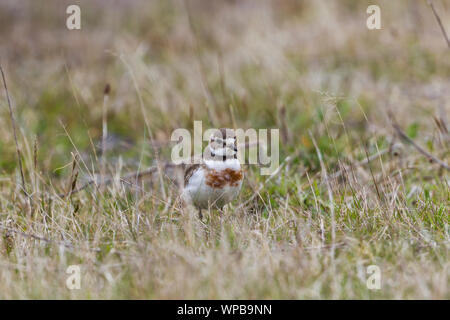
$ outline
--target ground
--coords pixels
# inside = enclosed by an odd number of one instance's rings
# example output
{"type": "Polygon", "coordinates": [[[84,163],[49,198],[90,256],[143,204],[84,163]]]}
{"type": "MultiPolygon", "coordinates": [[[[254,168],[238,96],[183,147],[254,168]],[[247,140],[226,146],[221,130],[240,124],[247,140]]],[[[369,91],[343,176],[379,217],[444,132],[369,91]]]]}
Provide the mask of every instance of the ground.
{"type": "MultiPolygon", "coordinates": [[[[449,299],[449,223],[450,201],[449,171],[400,138],[393,122],[429,154],[449,163],[450,51],[434,15],[426,1],[376,1],[381,10],[381,30],[369,30],[366,25],[368,1],[206,1],[184,0],[156,1],[95,0],[85,1],[2,0],[0,4],[0,62],[5,74],[16,126],[22,166],[21,171],[3,82],[0,92],[0,299],[113,299],[383,299],[449,299]],[[245,180],[239,198],[221,212],[210,210],[200,222],[195,211],[179,204],[181,168],[170,166],[171,134],[177,127],[192,130],[194,120],[202,121],[204,128],[280,129],[280,169],[270,176],[262,175],[258,165],[245,165],[245,180]],[[81,30],[66,29],[66,6],[77,3],[81,9],[81,30]],[[80,268],[80,288],[72,290],[66,284],[72,264],[80,268]],[[369,286],[372,264],[382,277],[379,290],[369,286]],[[158,164],[159,169],[136,180],[134,172],[146,171],[158,164]],[[96,182],[78,192],[64,195],[94,178],[96,182]],[[107,125],[107,135],[102,144],[103,125],[107,125]]],[[[447,1],[433,1],[444,27],[450,32],[450,7],[447,1]]]]}

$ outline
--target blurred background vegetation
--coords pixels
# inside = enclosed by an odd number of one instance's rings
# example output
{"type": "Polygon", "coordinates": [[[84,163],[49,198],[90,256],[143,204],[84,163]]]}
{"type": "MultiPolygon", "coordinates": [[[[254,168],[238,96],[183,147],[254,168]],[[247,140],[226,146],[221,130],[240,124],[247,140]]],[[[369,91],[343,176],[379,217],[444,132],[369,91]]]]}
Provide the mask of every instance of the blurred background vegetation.
{"type": "MultiPolygon", "coordinates": [[[[103,90],[107,83],[112,87],[108,108],[108,151],[112,162],[119,154],[130,167],[136,166],[149,138],[139,100],[140,93],[157,145],[164,147],[175,127],[192,128],[192,120],[203,120],[206,125],[218,127],[233,126],[233,113],[238,128],[280,128],[279,114],[281,109],[289,132],[282,150],[284,156],[295,148],[302,148],[314,158],[315,153],[307,132],[332,114],[335,103],[348,130],[348,136],[342,134],[343,125],[331,126],[335,142],[324,132],[319,132],[319,145],[327,157],[337,158],[351,152],[352,146],[363,141],[385,143],[386,132],[391,130],[385,115],[385,109],[390,107],[413,136],[425,132],[431,135],[432,116],[439,107],[447,112],[449,96],[450,60],[440,29],[425,1],[377,1],[381,9],[382,29],[371,31],[366,28],[368,1],[139,1],[17,1],[4,0],[0,5],[1,62],[6,72],[22,136],[31,143],[36,139],[39,146],[39,162],[44,170],[54,175],[60,174],[59,168],[71,161],[72,144],[67,134],[87,159],[92,159],[101,137],[103,90]],[[70,3],[81,6],[82,29],[70,31],[65,26],[67,15],[64,10],[70,3]]],[[[5,99],[1,99],[1,121],[0,164],[2,172],[10,172],[16,167],[15,152],[5,99]]],[[[436,1],[444,22],[448,22],[448,2],[436,1]]],[[[306,156],[304,165],[317,166],[317,161],[311,164],[306,156]]],[[[152,157],[148,154],[143,159],[148,165],[152,157]]],[[[168,157],[169,147],[161,150],[168,157]]]]}

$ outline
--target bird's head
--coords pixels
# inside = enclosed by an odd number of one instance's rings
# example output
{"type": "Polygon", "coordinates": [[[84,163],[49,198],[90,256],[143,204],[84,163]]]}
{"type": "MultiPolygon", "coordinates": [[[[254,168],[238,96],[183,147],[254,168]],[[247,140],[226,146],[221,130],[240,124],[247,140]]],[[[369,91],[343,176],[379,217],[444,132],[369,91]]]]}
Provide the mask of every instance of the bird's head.
{"type": "Polygon", "coordinates": [[[205,151],[204,156],[209,159],[213,160],[224,161],[227,159],[237,159],[237,147],[236,136],[234,130],[226,128],[221,128],[214,131],[210,136],[209,144],[205,151]]]}

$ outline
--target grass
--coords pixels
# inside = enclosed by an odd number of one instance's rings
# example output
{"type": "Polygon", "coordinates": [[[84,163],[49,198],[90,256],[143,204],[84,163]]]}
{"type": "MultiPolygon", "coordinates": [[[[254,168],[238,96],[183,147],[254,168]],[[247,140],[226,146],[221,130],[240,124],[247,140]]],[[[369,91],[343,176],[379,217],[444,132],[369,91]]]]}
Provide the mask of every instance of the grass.
{"type": "MultiPolygon", "coordinates": [[[[1,63],[5,73],[16,119],[27,196],[21,192],[21,178],[5,92],[0,92],[0,299],[192,299],[449,299],[449,229],[450,191],[448,171],[403,142],[389,121],[389,110],[408,136],[430,153],[448,164],[450,137],[445,129],[450,103],[448,92],[450,73],[449,52],[433,13],[424,1],[381,1],[382,30],[368,31],[365,25],[367,1],[329,1],[233,2],[209,3],[197,1],[117,1],[117,7],[108,8],[103,0],[81,1],[82,31],[70,31],[65,28],[65,1],[54,4],[37,0],[20,2],[5,0],[0,5],[1,63]],[[181,168],[163,167],[162,174],[147,175],[144,179],[123,181],[118,177],[170,161],[170,135],[176,128],[192,129],[194,120],[202,120],[205,127],[272,128],[280,128],[280,169],[273,177],[261,176],[258,166],[245,166],[245,182],[239,198],[221,212],[209,211],[201,223],[195,211],[179,205],[181,168]],[[106,176],[115,178],[106,186],[92,186],[66,197],[59,196],[99,175],[103,156],[106,176]],[[112,87],[107,106],[108,139],[102,156],[103,91],[107,83],[112,87]],[[71,265],[81,266],[81,290],[68,290],[66,269],[71,265]],[[377,265],[381,272],[381,289],[369,290],[366,285],[368,265],[377,265]]],[[[433,2],[446,30],[450,7],[442,1],[433,2]]]]}

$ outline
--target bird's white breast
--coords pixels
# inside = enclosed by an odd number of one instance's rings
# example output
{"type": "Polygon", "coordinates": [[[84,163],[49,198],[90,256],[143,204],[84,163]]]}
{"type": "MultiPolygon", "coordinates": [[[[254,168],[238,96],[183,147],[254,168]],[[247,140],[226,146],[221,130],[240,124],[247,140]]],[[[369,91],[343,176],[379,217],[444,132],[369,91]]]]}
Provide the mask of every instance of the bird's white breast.
{"type": "MultiPolygon", "coordinates": [[[[187,196],[189,201],[198,208],[206,209],[210,206],[214,206],[221,207],[235,198],[238,194],[242,185],[242,179],[232,184],[226,184],[222,187],[219,188],[213,187],[207,184],[206,169],[199,166],[199,169],[194,172],[184,190],[184,196],[187,196]]],[[[240,164],[237,159],[228,159],[224,161],[205,160],[205,165],[210,169],[220,172],[227,169],[237,171],[241,170],[240,164]]]]}

